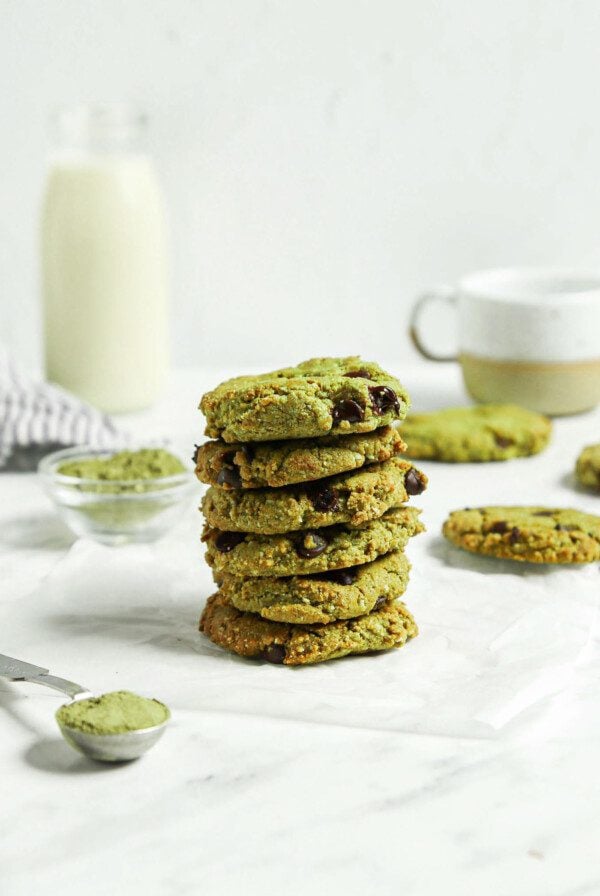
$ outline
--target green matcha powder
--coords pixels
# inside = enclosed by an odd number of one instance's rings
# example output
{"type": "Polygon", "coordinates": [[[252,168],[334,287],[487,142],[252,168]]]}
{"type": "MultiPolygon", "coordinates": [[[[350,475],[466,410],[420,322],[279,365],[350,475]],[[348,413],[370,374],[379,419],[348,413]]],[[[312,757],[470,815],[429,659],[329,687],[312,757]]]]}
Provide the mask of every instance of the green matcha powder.
{"type": "Polygon", "coordinates": [[[90,481],[83,483],[73,482],[73,488],[78,492],[94,495],[119,495],[118,499],[113,500],[102,498],[79,505],[78,510],[106,529],[120,529],[125,526],[137,526],[151,519],[164,509],[165,505],[159,493],[164,490],[164,500],[168,500],[169,482],[162,486],[160,480],[186,472],[185,468],[179,459],[165,450],[148,448],[135,451],[122,451],[104,458],[86,458],[63,462],[56,470],[61,475],[90,481]],[[138,496],[150,492],[157,494],[156,500],[139,500],[138,496]],[[123,500],[123,496],[131,496],[131,501],[123,500]]]}
{"type": "Polygon", "coordinates": [[[133,451],[122,451],[107,457],[85,458],[65,462],[56,468],[58,473],[64,476],[96,481],[98,485],[90,483],[80,486],[82,490],[100,493],[126,493],[147,491],[150,486],[142,481],[169,477],[185,472],[185,467],[178,458],[163,449],[146,449],[133,451]]]}
{"type": "Polygon", "coordinates": [[[99,697],[80,700],[64,705],[56,712],[56,719],[60,724],[88,734],[103,735],[114,735],[152,727],[167,721],[170,715],[169,709],[159,701],[142,697],[128,691],[117,691],[105,694],[99,697]]]}

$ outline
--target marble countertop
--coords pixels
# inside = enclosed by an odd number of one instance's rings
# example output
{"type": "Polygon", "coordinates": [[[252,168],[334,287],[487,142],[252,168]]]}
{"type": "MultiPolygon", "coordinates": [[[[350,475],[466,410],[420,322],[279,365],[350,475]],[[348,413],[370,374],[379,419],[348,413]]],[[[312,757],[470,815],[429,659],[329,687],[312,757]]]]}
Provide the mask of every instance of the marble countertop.
{"type": "MultiPolygon", "coordinates": [[[[160,744],[139,762],[117,767],[96,766],[70,749],[60,738],[53,717],[61,696],[35,685],[0,682],[1,801],[0,890],[4,896],[39,894],[295,894],[319,893],[469,896],[585,896],[600,893],[599,681],[600,677],[599,565],[573,569],[519,567],[469,555],[443,542],[438,531],[448,511],[470,504],[513,503],[572,506],[598,513],[600,499],[577,489],[570,474],[580,445],[600,439],[600,412],[557,420],[552,444],[541,456],[492,465],[419,464],[431,478],[428,491],[417,499],[428,529],[407,548],[414,569],[405,599],[420,625],[421,635],[402,651],[297,670],[244,661],[216,649],[197,632],[198,615],[212,585],[199,542],[200,518],[192,505],[175,531],[156,544],[113,549],[74,539],[55,515],[34,474],[0,475],[0,650],[87,685],[95,693],[125,687],[166,701],[173,710],[173,722],[160,744]]],[[[186,453],[202,436],[197,397],[227,372],[188,371],[175,377],[169,394],[155,409],[120,421],[141,439],[167,437],[186,453]]],[[[419,409],[466,402],[455,367],[413,366],[402,377],[419,409]]]]}

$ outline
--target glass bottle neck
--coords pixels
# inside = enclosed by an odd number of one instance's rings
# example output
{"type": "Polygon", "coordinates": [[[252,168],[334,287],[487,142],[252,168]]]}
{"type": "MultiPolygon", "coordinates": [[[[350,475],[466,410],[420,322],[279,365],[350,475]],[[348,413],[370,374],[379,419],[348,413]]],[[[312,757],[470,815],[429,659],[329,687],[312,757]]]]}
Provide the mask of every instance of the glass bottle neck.
{"type": "Polygon", "coordinates": [[[129,104],[116,104],[112,105],[82,105],[62,108],[51,118],[51,132],[54,148],[57,152],[76,155],[107,155],[140,154],[146,151],[147,118],[143,112],[129,104]]]}

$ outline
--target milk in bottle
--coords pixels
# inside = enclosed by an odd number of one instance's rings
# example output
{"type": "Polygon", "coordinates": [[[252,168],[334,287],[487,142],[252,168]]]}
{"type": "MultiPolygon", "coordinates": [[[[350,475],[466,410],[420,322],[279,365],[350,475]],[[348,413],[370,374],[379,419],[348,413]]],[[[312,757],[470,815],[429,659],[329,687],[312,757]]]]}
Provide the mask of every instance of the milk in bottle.
{"type": "Polygon", "coordinates": [[[48,173],[42,219],[42,265],[46,377],[110,413],[131,410],[150,405],[160,392],[167,370],[167,277],[165,225],[160,190],[151,160],[141,149],[145,118],[128,107],[112,107],[84,107],[62,111],[56,119],[58,146],[48,173]]]}

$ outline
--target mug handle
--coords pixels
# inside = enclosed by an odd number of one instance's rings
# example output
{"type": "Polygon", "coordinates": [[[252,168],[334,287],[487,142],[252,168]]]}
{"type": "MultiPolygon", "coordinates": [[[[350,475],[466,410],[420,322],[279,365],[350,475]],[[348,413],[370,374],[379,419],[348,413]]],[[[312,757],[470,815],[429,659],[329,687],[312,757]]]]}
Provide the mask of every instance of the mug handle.
{"type": "Polygon", "coordinates": [[[419,331],[419,323],[422,312],[427,305],[432,302],[443,302],[455,308],[457,299],[456,292],[452,287],[444,286],[438,286],[420,295],[415,303],[411,312],[409,335],[415,347],[426,359],[437,362],[454,361],[459,360],[456,354],[441,355],[429,350],[424,344],[419,331]]]}

